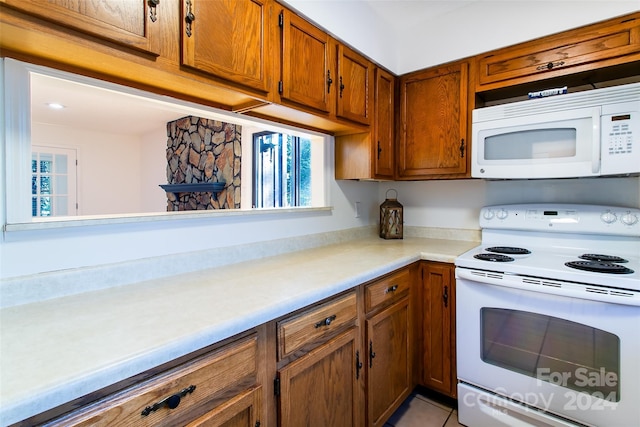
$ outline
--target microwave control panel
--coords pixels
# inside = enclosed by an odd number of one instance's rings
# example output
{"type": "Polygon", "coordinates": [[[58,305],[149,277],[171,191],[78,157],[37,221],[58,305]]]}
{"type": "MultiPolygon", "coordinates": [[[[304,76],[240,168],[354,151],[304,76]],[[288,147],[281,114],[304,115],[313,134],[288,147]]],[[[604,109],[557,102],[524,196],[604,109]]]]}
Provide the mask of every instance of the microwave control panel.
{"type": "Polygon", "coordinates": [[[605,175],[614,174],[640,173],[640,101],[636,103],[617,104],[615,113],[607,114],[607,106],[604,106],[601,118],[601,174],[605,175]],[[622,109],[622,107],[628,107],[628,109],[622,109]]]}

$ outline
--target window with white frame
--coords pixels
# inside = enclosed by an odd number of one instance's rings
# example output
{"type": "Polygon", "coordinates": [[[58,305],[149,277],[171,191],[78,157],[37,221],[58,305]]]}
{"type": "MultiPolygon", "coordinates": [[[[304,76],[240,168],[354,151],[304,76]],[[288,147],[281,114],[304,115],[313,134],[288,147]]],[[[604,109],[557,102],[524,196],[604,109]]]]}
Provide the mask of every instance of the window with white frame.
{"type": "Polygon", "coordinates": [[[253,133],[253,169],[254,173],[253,200],[253,207],[259,208],[278,207],[311,206],[312,201],[311,174],[311,140],[304,138],[283,133],[269,132],[253,133]]]}
{"type": "Polygon", "coordinates": [[[46,147],[32,145],[31,174],[31,209],[33,217],[68,216],[77,214],[76,189],[76,150],[66,148],[46,147]]]}

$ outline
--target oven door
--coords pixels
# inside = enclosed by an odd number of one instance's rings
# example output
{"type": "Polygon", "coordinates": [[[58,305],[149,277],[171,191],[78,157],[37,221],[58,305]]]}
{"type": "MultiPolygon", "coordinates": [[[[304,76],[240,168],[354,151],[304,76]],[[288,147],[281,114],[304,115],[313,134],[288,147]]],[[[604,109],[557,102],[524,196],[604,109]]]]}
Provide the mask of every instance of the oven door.
{"type": "MultiPolygon", "coordinates": [[[[573,298],[494,285],[458,278],[456,282],[457,308],[457,371],[459,381],[484,389],[497,399],[501,396],[582,424],[606,427],[640,425],[640,365],[637,358],[640,353],[640,307],[573,298]]],[[[458,401],[461,420],[472,427],[480,419],[481,401],[460,389],[465,398],[458,401]]],[[[513,422],[527,420],[528,425],[547,425],[521,414],[513,422]]],[[[497,411],[494,425],[503,425],[504,412],[497,411]]]]}

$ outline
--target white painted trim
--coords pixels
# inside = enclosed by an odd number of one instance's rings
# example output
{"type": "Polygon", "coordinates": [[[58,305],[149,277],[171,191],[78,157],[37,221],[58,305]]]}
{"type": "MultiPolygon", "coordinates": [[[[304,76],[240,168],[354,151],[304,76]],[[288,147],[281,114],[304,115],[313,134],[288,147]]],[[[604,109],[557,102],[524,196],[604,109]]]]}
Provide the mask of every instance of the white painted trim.
{"type": "Polygon", "coordinates": [[[30,95],[29,84],[31,68],[20,62],[10,59],[4,59],[4,98],[5,106],[4,110],[5,126],[5,155],[6,209],[6,222],[11,223],[29,221],[31,217],[30,198],[31,191],[29,179],[20,179],[16,177],[27,177],[31,176],[30,169],[31,156],[30,95]]]}

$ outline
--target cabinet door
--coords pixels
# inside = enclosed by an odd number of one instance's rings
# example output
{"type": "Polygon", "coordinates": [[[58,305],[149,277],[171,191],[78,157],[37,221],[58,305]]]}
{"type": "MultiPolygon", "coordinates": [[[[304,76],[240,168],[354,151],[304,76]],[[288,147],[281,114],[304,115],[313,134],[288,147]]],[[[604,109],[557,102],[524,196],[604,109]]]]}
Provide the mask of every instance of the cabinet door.
{"type": "Polygon", "coordinates": [[[262,387],[256,387],[240,394],[219,406],[214,410],[191,422],[185,427],[254,427],[260,425],[260,413],[262,394],[262,387]]]}
{"type": "Polygon", "coordinates": [[[267,26],[270,4],[270,0],[184,0],[185,19],[183,23],[182,39],[183,43],[182,59],[183,64],[214,76],[240,84],[244,86],[266,92],[268,88],[268,63],[269,59],[267,26]]]}
{"type": "Polygon", "coordinates": [[[395,78],[391,74],[379,68],[375,69],[374,110],[374,126],[373,151],[374,177],[384,179],[392,179],[394,175],[394,120],[395,78]]]}
{"type": "Polygon", "coordinates": [[[57,23],[113,42],[157,55],[160,50],[159,22],[155,22],[163,18],[159,10],[161,5],[154,6],[151,2],[143,0],[84,0],[80,1],[58,0],[49,0],[45,3],[41,0],[1,0],[6,4],[14,8],[43,19],[57,23]]]}
{"type": "Polygon", "coordinates": [[[330,47],[334,44],[327,34],[296,15],[287,10],[283,10],[280,15],[280,24],[282,29],[281,40],[281,61],[282,75],[279,89],[281,94],[281,98],[325,112],[333,112],[332,104],[336,101],[333,95],[337,79],[334,66],[335,58],[335,51],[330,47]]]}
{"type": "Polygon", "coordinates": [[[337,115],[341,117],[365,124],[370,124],[370,108],[369,104],[370,100],[369,91],[371,76],[372,65],[367,59],[348,48],[340,44],[338,47],[338,58],[337,115]]]}
{"type": "Polygon", "coordinates": [[[423,309],[424,317],[423,323],[424,345],[424,370],[423,385],[455,398],[456,387],[455,332],[455,283],[452,265],[436,263],[426,263],[423,270],[424,284],[423,292],[424,298],[424,305],[423,309]]]}
{"type": "Polygon", "coordinates": [[[389,417],[400,405],[412,390],[412,371],[410,361],[411,352],[410,347],[411,337],[409,336],[410,324],[409,299],[405,298],[366,320],[368,353],[367,366],[367,426],[382,426],[389,417]]]}
{"type": "Polygon", "coordinates": [[[467,110],[468,64],[465,62],[412,74],[402,78],[400,95],[401,135],[399,145],[398,179],[414,179],[444,176],[464,176],[467,172],[467,110]]]}
{"type": "Polygon", "coordinates": [[[352,328],[283,368],[278,373],[281,385],[279,401],[280,427],[296,427],[359,426],[358,378],[360,374],[357,364],[356,354],[358,341],[356,328],[352,328]]]}

